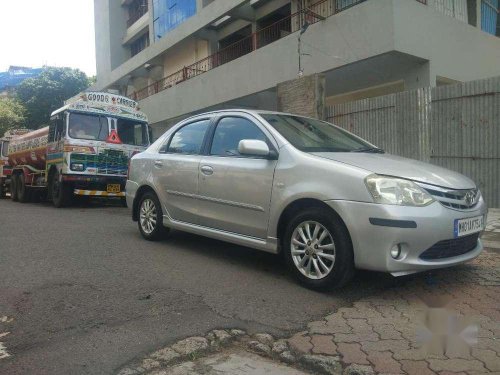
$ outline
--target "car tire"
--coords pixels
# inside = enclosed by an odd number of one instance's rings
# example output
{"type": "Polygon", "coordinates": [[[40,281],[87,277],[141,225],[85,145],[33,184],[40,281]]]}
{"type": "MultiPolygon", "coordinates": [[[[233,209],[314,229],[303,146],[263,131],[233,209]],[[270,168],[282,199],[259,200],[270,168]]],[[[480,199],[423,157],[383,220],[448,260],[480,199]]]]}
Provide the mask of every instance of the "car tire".
{"type": "Polygon", "coordinates": [[[30,202],[31,198],[31,192],[30,188],[26,186],[25,174],[21,174],[17,176],[16,186],[17,194],[18,201],[21,203],[26,203],[30,202]]]}
{"type": "Polygon", "coordinates": [[[52,175],[50,182],[49,188],[50,190],[50,194],[53,204],[56,208],[61,208],[69,206],[71,204],[73,196],[73,191],[72,186],[59,180],[59,172],[55,171],[52,175]]]}
{"type": "Polygon", "coordinates": [[[140,199],[138,209],[138,227],[143,238],[149,241],[157,241],[162,239],[170,230],[163,225],[163,215],[160,203],[155,193],[147,192],[140,199]]]}
{"type": "Polygon", "coordinates": [[[288,267],[297,280],[305,286],[312,289],[329,289],[340,288],[350,281],[354,274],[354,259],[351,240],[347,229],[341,219],[333,213],[325,209],[313,207],[297,213],[288,221],[283,240],[283,253],[288,267]]]}
{"type": "Polygon", "coordinates": [[[9,187],[11,199],[13,201],[18,201],[17,191],[17,187],[18,175],[16,174],[12,174],[10,183],[10,187],[9,187]]]}

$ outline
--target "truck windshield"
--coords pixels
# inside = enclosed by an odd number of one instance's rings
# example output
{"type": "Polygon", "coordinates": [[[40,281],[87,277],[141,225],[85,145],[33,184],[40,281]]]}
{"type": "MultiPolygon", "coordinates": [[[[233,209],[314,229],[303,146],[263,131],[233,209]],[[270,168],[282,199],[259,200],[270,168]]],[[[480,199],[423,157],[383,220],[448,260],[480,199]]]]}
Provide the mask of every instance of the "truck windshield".
{"type": "Polygon", "coordinates": [[[351,134],[344,130],[326,122],[298,116],[262,113],[261,116],[296,148],[305,152],[362,152],[362,150],[375,149],[372,145],[351,134]]]}
{"type": "Polygon", "coordinates": [[[149,146],[148,128],[147,123],[136,121],[138,120],[133,120],[118,118],[117,121],[117,129],[118,135],[122,143],[130,145],[141,146],[149,146]]]}
{"type": "Polygon", "coordinates": [[[105,141],[108,137],[109,133],[107,117],[96,115],[76,113],[71,113],[69,123],[69,134],[71,138],[79,139],[94,140],[105,141]]]}
{"type": "Polygon", "coordinates": [[[5,157],[9,156],[8,155],[8,150],[9,142],[7,141],[3,141],[0,146],[1,148],[1,155],[5,157]]]}

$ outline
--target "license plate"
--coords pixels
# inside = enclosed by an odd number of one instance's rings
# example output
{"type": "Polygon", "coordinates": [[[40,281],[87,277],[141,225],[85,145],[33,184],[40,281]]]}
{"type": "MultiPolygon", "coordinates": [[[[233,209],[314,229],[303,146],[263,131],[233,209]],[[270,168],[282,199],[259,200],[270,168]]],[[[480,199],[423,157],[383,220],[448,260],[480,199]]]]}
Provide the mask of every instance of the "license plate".
{"type": "Polygon", "coordinates": [[[119,193],[121,192],[121,188],[120,184],[108,184],[107,187],[107,192],[110,193],[119,193]]]}
{"type": "Polygon", "coordinates": [[[482,231],[484,228],[484,215],[474,217],[461,219],[456,219],[454,223],[454,234],[455,238],[464,236],[482,231]]]}

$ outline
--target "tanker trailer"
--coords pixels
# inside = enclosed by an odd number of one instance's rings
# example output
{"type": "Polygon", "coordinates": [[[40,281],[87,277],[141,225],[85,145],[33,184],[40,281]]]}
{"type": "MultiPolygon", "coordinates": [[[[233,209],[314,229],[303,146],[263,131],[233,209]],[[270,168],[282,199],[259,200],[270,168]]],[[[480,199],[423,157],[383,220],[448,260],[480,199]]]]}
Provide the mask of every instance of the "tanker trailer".
{"type": "Polygon", "coordinates": [[[6,194],[10,187],[11,178],[12,170],[11,166],[8,162],[8,150],[9,142],[15,138],[28,132],[28,129],[11,129],[6,132],[2,138],[0,138],[0,199],[5,197],[6,194]]]}
{"type": "Polygon", "coordinates": [[[15,201],[28,202],[38,192],[43,192],[46,187],[45,173],[46,169],[46,164],[47,146],[49,127],[45,127],[25,134],[12,139],[9,143],[8,152],[8,162],[12,169],[11,184],[10,188],[11,194],[11,199],[15,201]]]}
{"type": "Polygon", "coordinates": [[[125,202],[125,187],[127,176],[129,159],[134,155],[145,150],[149,146],[151,130],[147,122],[147,117],[140,111],[136,102],[125,97],[107,93],[87,92],[51,114],[50,126],[26,134],[12,142],[9,147],[9,161],[13,166],[13,190],[12,199],[25,203],[35,196],[45,195],[57,207],[63,207],[71,204],[74,196],[118,197],[125,202]]]}

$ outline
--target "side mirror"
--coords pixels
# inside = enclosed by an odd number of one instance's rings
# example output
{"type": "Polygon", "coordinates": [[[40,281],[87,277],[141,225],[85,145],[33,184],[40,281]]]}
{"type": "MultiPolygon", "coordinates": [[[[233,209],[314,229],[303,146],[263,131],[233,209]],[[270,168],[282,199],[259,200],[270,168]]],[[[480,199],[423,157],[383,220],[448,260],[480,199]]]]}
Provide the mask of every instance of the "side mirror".
{"type": "Polygon", "coordinates": [[[264,141],[258,140],[245,139],[240,141],[238,146],[238,150],[241,155],[256,156],[261,156],[276,159],[276,152],[271,152],[268,145],[264,141]]]}

